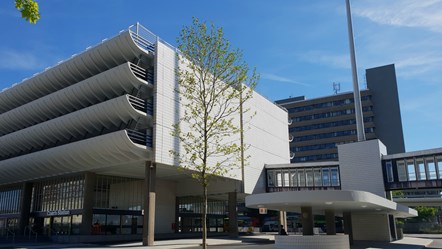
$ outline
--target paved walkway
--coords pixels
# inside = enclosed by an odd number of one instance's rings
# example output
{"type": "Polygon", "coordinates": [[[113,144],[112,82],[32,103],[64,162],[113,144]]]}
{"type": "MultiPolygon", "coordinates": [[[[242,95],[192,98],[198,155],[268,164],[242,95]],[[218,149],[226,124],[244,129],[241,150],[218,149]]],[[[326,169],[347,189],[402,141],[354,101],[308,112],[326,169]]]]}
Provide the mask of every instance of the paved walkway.
{"type": "MultiPolygon", "coordinates": [[[[15,248],[32,249],[55,248],[60,248],[81,249],[85,248],[94,249],[104,248],[115,249],[144,249],[148,248],[161,249],[192,248],[198,247],[201,243],[201,239],[178,239],[176,240],[170,240],[156,241],[154,246],[149,247],[143,246],[141,242],[133,243],[126,243],[111,245],[83,244],[50,244],[46,243],[32,244],[22,244],[18,245],[8,244],[0,244],[0,248],[15,248]]],[[[429,238],[406,237],[402,240],[389,243],[384,242],[360,241],[351,246],[351,249],[419,249],[424,248],[432,243],[433,239],[429,238]]],[[[209,238],[208,241],[209,246],[222,245],[227,245],[232,248],[243,243],[243,242],[256,243],[268,242],[275,239],[273,235],[257,235],[253,236],[242,236],[238,239],[218,238],[209,238]]],[[[271,245],[273,249],[275,247],[271,245]]]]}

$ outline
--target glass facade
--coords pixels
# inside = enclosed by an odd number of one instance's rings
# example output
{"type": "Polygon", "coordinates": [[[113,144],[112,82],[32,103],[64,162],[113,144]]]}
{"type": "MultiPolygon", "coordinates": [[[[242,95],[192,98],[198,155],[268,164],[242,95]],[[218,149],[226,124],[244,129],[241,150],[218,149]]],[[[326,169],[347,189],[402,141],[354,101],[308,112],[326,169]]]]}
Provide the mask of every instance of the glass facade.
{"type": "MultiPolygon", "coordinates": [[[[321,129],[335,127],[350,125],[355,125],[357,120],[353,119],[348,119],[346,120],[342,120],[331,122],[327,122],[315,124],[305,125],[306,126],[291,127],[289,128],[289,132],[299,132],[309,130],[321,129]]],[[[365,117],[363,122],[372,122],[374,121],[374,117],[365,117]]]]}
{"type": "MultiPolygon", "coordinates": [[[[201,232],[202,230],[201,216],[203,208],[203,201],[201,197],[181,197],[177,199],[178,211],[177,218],[176,231],[180,233],[186,233],[201,232]]],[[[228,202],[223,200],[217,200],[209,198],[208,202],[207,215],[207,228],[209,232],[223,232],[228,231],[228,225],[227,212],[228,202]]],[[[281,174],[280,182],[283,179],[281,174]]]]}
{"type": "MultiPolygon", "coordinates": [[[[296,122],[321,119],[340,116],[353,114],[355,113],[354,108],[349,108],[351,109],[346,109],[337,111],[333,111],[321,113],[307,115],[295,117],[292,117],[292,120],[296,122]]],[[[362,108],[363,112],[373,111],[372,110],[372,106],[363,106],[362,108]]]]}
{"type": "Polygon", "coordinates": [[[60,177],[54,178],[35,183],[32,194],[31,210],[34,211],[68,210],[81,209],[83,208],[84,191],[84,175],[78,175],[80,176],[60,177]]]}
{"type": "Polygon", "coordinates": [[[318,166],[314,167],[302,167],[278,169],[266,169],[267,179],[267,186],[268,192],[300,190],[309,189],[340,189],[340,179],[338,166],[331,166],[321,167],[318,166]],[[287,174],[288,178],[285,177],[287,174]]]}
{"type": "Polygon", "coordinates": [[[322,154],[314,155],[307,156],[295,157],[291,160],[294,162],[300,162],[315,161],[328,160],[333,159],[337,159],[338,157],[338,153],[330,153],[326,154],[322,154]]]}
{"type": "Polygon", "coordinates": [[[440,181],[435,181],[431,183],[422,183],[422,181],[429,181],[442,179],[441,171],[442,169],[442,155],[438,154],[433,155],[424,155],[408,158],[403,158],[387,160],[383,160],[385,179],[387,189],[392,189],[421,188],[425,186],[442,187],[440,181]]]}
{"type": "MultiPolygon", "coordinates": [[[[355,129],[351,129],[353,130],[349,130],[330,132],[326,133],[316,134],[294,137],[293,141],[297,142],[301,141],[314,140],[324,139],[328,138],[346,136],[356,135],[357,133],[355,129]]],[[[368,127],[370,128],[365,128],[365,132],[366,134],[375,132],[375,128],[373,127],[368,127]]]]}
{"type": "Polygon", "coordinates": [[[112,176],[106,176],[98,175],[96,181],[94,192],[94,208],[114,209],[135,210],[141,210],[143,205],[143,180],[120,177],[112,176]]]}
{"type": "MultiPolygon", "coordinates": [[[[320,103],[290,108],[287,109],[289,113],[293,113],[318,109],[325,108],[342,106],[352,104],[354,103],[354,98],[347,98],[345,99],[338,100],[332,101],[328,101],[320,103]]],[[[371,100],[371,96],[369,95],[365,95],[367,96],[361,96],[361,101],[364,101],[371,100]]]]}
{"type": "Polygon", "coordinates": [[[22,192],[21,187],[19,186],[10,186],[8,187],[0,188],[0,214],[14,214],[15,212],[17,215],[20,211],[20,200],[22,192]]]}

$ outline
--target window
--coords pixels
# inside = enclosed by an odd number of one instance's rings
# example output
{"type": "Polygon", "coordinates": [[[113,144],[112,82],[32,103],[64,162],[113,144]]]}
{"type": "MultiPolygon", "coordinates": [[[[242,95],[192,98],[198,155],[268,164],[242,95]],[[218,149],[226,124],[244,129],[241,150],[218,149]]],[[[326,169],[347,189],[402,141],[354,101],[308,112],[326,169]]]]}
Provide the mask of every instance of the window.
{"type": "Polygon", "coordinates": [[[418,169],[419,173],[418,171],[418,180],[425,180],[427,179],[426,174],[425,166],[423,160],[419,160],[418,162],[417,160],[418,169]]]}
{"type": "Polygon", "coordinates": [[[317,186],[322,186],[321,171],[321,169],[317,168],[319,169],[314,169],[314,185],[317,186]]]}
{"type": "Polygon", "coordinates": [[[391,161],[387,161],[385,165],[386,165],[386,170],[387,180],[388,182],[392,182],[394,181],[393,172],[392,162],[391,161]]]}
{"type": "Polygon", "coordinates": [[[330,186],[330,174],[328,173],[331,171],[327,168],[323,168],[322,171],[322,185],[325,186],[330,186]]]}
{"type": "Polygon", "coordinates": [[[293,187],[297,187],[298,185],[298,179],[296,171],[296,169],[292,169],[294,170],[291,170],[291,177],[292,185],[293,187]]]}
{"type": "Polygon", "coordinates": [[[428,170],[428,179],[433,180],[433,179],[437,179],[437,174],[434,160],[431,157],[430,159],[426,159],[427,166],[428,170]]]}
{"type": "Polygon", "coordinates": [[[274,187],[274,180],[273,182],[274,175],[274,171],[272,170],[268,170],[267,173],[267,183],[268,187],[274,187]]]}
{"type": "Polygon", "coordinates": [[[442,162],[442,158],[440,157],[436,159],[437,164],[436,168],[439,176],[439,180],[441,178],[442,162]]]}
{"type": "Polygon", "coordinates": [[[306,169],[306,186],[308,187],[312,187],[313,185],[314,180],[313,173],[312,169],[306,169]]]}
{"type": "Polygon", "coordinates": [[[340,185],[339,178],[338,168],[335,167],[330,169],[331,173],[331,185],[334,186],[338,186],[340,185]]]}
{"type": "Polygon", "coordinates": [[[289,177],[289,173],[288,171],[284,171],[283,173],[284,183],[283,181],[284,187],[289,187],[290,185],[289,177]]]}
{"type": "Polygon", "coordinates": [[[298,182],[300,187],[304,187],[305,185],[305,176],[304,169],[300,169],[299,171],[298,169],[298,182]]]}
{"type": "Polygon", "coordinates": [[[401,160],[402,161],[397,161],[397,165],[398,177],[400,182],[407,181],[407,175],[405,167],[405,163],[401,160]]]}
{"type": "Polygon", "coordinates": [[[277,187],[281,187],[283,186],[282,181],[282,174],[281,172],[277,172],[276,175],[276,185],[277,187]]]}
{"type": "Polygon", "coordinates": [[[411,181],[415,181],[417,180],[416,175],[414,162],[412,161],[407,161],[408,180],[411,181]]]}

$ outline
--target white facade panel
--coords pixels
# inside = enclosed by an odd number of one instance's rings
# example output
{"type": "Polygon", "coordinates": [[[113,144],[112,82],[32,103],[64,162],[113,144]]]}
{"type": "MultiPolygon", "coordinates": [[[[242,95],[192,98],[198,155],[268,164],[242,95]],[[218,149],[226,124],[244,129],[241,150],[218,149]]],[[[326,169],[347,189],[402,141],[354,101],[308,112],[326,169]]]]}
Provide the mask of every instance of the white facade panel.
{"type": "MultiPolygon", "coordinates": [[[[245,104],[245,109],[251,109],[244,117],[245,129],[245,144],[250,145],[249,149],[246,152],[250,157],[245,168],[245,193],[261,192],[265,191],[263,168],[265,164],[282,163],[289,163],[288,129],[287,122],[288,119],[287,112],[278,107],[268,100],[255,92],[253,98],[245,104]],[[254,117],[250,120],[248,117],[255,113],[254,117]]],[[[178,139],[171,135],[173,125],[179,121],[180,115],[183,115],[183,110],[180,106],[177,95],[175,91],[177,86],[176,75],[176,69],[177,63],[175,50],[161,43],[158,43],[157,50],[156,75],[155,104],[156,114],[155,127],[156,131],[155,144],[156,148],[155,157],[155,162],[171,165],[176,165],[173,158],[170,154],[170,150],[180,150],[178,139]]],[[[238,167],[230,171],[228,177],[241,180],[241,170],[238,162],[238,167]]],[[[239,134],[237,137],[228,139],[239,144],[239,134]]]]}
{"type": "Polygon", "coordinates": [[[161,163],[169,165],[174,165],[174,161],[169,151],[174,149],[177,139],[171,135],[173,125],[178,121],[179,115],[177,111],[179,106],[178,97],[175,91],[177,86],[176,77],[176,67],[177,63],[176,58],[176,52],[169,47],[159,42],[157,45],[157,52],[155,72],[156,78],[154,94],[155,104],[155,144],[155,160],[157,163],[161,163]]]}
{"type": "Polygon", "coordinates": [[[385,198],[385,189],[382,168],[382,156],[387,154],[386,148],[379,139],[367,141],[338,145],[339,160],[341,181],[341,190],[357,190],[370,192],[385,198]]]}
{"type": "Polygon", "coordinates": [[[261,193],[265,192],[265,174],[263,169],[265,164],[281,164],[290,163],[288,124],[288,116],[286,111],[281,109],[259,94],[254,93],[253,98],[245,104],[245,108],[250,108],[250,112],[245,115],[246,117],[253,113],[255,114],[249,122],[245,119],[245,132],[244,139],[246,144],[251,145],[245,154],[250,156],[248,163],[245,168],[245,193],[261,193]]]}

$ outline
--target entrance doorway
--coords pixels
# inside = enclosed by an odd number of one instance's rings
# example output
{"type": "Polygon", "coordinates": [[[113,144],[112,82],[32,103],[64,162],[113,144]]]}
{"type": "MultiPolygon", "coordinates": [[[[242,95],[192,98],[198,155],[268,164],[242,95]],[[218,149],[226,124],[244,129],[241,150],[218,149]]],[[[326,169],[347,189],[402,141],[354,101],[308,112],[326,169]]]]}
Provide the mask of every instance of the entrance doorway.
{"type": "Polygon", "coordinates": [[[72,216],[57,216],[55,217],[45,217],[44,220],[44,234],[48,236],[57,235],[71,235],[72,227],[72,216]]]}

